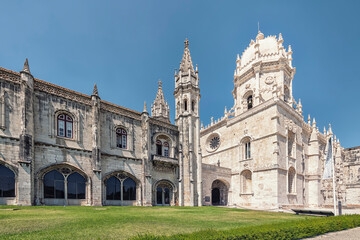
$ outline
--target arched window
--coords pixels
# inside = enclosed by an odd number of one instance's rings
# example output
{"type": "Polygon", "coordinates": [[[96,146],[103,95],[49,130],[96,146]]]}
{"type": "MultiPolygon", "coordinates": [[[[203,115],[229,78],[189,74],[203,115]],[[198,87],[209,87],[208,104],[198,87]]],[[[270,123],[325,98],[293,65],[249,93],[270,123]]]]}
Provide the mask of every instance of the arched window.
{"type": "Polygon", "coordinates": [[[187,100],[185,98],[184,103],[184,110],[187,111],[187,100]]]}
{"type": "Polygon", "coordinates": [[[121,184],[119,179],[114,176],[113,176],[108,179],[107,178],[106,185],[106,199],[109,200],[121,200],[121,184]]]}
{"type": "Polygon", "coordinates": [[[192,110],[194,113],[195,109],[195,101],[192,101],[192,110]]]}
{"type": "Polygon", "coordinates": [[[117,128],[116,131],[116,135],[117,147],[119,148],[126,149],[127,147],[127,133],[125,129],[121,128],[117,128]]]}
{"type": "Polygon", "coordinates": [[[251,159],[251,144],[250,140],[249,140],[245,142],[244,145],[244,154],[245,152],[244,157],[246,159],[251,159]]]}
{"type": "Polygon", "coordinates": [[[296,177],[295,179],[296,174],[295,170],[292,166],[290,169],[289,167],[288,176],[288,193],[294,193],[296,192],[295,185],[295,181],[296,177]]]}
{"type": "Polygon", "coordinates": [[[15,197],[15,175],[13,171],[3,165],[0,164],[0,197],[15,197]]]}
{"type": "Polygon", "coordinates": [[[65,195],[64,190],[64,176],[56,170],[55,170],[48,172],[44,177],[44,197],[47,198],[52,198],[63,199],[65,195]]]}
{"type": "Polygon", "coordinates": [[[251,94],[247,99],[247,108],[250,109],[253,107],[253,98],[251,94]]]}
{"type": "Polygon", "coordinates": [[[168,142],[164,142],[163,147],[164,145],[164,155],[165,157],[169,157],[169,146],[168,142]]]}
{"type": "Polygon", "coordinates": [[[123,182],[123,200],[136,200],[136,184],[134,180],[130,178],[126,178],[123,182]]]}
{"type": "Polygon", "coordinates": [[[244,194],[251,194],[252,192],[252,174],[250,170],[246,170],[242,171],[241,175],[242,187],[241,192],[244,194]]]}
{"type": "Polygon", "coordinates": [[[156,194],[156,205],[170,205],[172,200],[173,191],[173,187],[167,182],[165,182],[163,181],[158,184],[157,183],[156,194]]]}
{"type": "Polygon", "coordinates": [[[57,118],[57,135],[61,137],[72,138],[73,136],[73,120],[69,115],[65,114],[59,114],[57,118]]]}
{"type": "Polygon", "coordinates": [[[78,173],[74,172],[76,173],[71,174],[67,179],[67,190],[68,198],[71,199],[85,199],[85,190],[86,182],[85,178],[78,173]]]}
{"type": "Polygon", "coordinates": [[[115,176],[113,176],[108,179],[107,179],[105,183],[106,185],[106,199],[109,200],[136,200],[136,183],[132,178],[128,177],[125,179],[121,179],[121,180],[115,176]]]}
{"type": "Polygon", "coordinates": [[[157,140],[156,143],[156,151],[157,155],[162,156],[162,142],[159,140],[157,140]]]}

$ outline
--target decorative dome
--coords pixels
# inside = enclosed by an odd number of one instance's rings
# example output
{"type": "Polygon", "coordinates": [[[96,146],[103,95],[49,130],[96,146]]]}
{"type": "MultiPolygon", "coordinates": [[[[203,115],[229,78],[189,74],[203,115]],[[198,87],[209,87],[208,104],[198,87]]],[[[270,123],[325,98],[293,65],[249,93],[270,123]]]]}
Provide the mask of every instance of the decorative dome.
{"type": "Polygon", "coordinates": [[[285,57],[286,57],[286,53],[282,45],[283,41],[282,35],[280,33],[279,37],[279,41],[275,36],[268,36],[264,38],[264,34],[263,33],[259,31],[257,36],[256,37],[256,41],[252,40],[251,41],[247,49],[243,52],[241,57],[240,60],[240,65],[237,66],[241,68],[242,68],[249,64],[251,62],[256,59],[258,53],[259,53],[258,58],[268,57],[275,56],[279,57],[281,55],[285,57]]]}

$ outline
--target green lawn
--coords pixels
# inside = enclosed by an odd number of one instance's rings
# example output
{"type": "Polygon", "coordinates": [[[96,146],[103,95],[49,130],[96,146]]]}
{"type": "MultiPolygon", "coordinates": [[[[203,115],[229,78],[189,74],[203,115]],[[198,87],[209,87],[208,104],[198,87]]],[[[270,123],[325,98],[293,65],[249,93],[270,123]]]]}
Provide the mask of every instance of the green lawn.
{"type": "Polygon", "coordinates": [[[225,230],[238,227],[290,221],[295,221],[306,217],[282,213],[274,213],[215,207],[98,207],[80,207],[42,206],[30,207],[0,206],[0,239],[37,239],[126,239],[130,237],[148,233],[159,235],[170,235],[178,233],[187,233],[207,229],[225,230]],[[20,210],[12,211],[4,210],[4,209],[15,208],[20,210]]]}

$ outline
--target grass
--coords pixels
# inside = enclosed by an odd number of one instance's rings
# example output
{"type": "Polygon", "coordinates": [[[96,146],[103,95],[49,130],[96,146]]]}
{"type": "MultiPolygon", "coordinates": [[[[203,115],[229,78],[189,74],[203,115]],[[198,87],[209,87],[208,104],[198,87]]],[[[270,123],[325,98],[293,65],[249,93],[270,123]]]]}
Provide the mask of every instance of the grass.
{"type": "Polygon", "coordinates": [[[10,206],[0,206],[0,239],[125,239],[136,236],[140,234],[163,235],[171,235],[181,233],[189,233],[197,231],[210,229],[225,230],[242,227],[293,221],[314,218],[282,213],[275,213],[214,207],[108,207],[46,206],[18,207],[10,206]],[[3,209],[15,208],[20,210],[12,211],[7,211],[3,209]]]}

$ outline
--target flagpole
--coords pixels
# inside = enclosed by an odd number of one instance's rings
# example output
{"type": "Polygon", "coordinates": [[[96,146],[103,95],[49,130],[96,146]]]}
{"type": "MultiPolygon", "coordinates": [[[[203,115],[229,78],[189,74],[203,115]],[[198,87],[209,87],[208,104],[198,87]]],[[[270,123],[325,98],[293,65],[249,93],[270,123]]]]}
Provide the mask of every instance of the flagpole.
{"type": "Polygon", "coordinates": [[[334,209],[334,215],[337,216],[336,207],[336,200],[335,183],[335,165],[334,148],[333,137],[331,136],[332,152],[333,169],[332,173],[333,181],[333,201],[334,207],[333,205],[334,209]]]}

